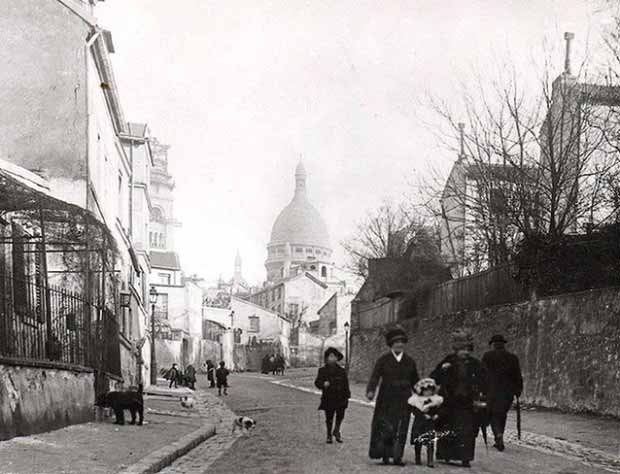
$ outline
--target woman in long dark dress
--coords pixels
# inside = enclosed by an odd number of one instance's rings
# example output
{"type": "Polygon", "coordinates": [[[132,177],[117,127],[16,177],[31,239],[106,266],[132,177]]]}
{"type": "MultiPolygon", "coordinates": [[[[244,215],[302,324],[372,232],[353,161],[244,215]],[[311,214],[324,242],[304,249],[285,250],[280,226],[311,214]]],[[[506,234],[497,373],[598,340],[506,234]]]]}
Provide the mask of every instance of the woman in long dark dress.
{"type": "Polygon", "coordinates": [[[475,441],[479,427],[477,407],[486,397],[487,387],[486,372],[482,363],[472,356],[473,348],[473,340],[470,334],[464,331],[457,331],[453,336],[453,346],[454,352],[441,361],[431,376],[440,386],[440,393],[444,398],[442,413],[440,420],[440,431],[449,432],[450,436],[441,437],[438,441],[436,457],[446,461],[457,460],[461,461],[464,467],[469,467],[475,455],[475,441]]]}
{"type": "Polygon", "coordinates": [[[327,434],[326,442],[329,444],[333,443],[332,435],[338,443],[342,443],[341,429],[341,425],[345,415],[345,411],[348,406],[348,401],[351,395],[347,374],[344,368],[337,363],[345,357],[337,349],[329,347],[325,352],[324,357],[325,365],[319,369],[315,382],[315,386],[322,391],[321,401],[318,409],[325,411],[327,434]]]}
{"type": "Polygon", "coordinates": [[[410,420],[410,409],[408,405],[408,399],[412,395],[414,386],[419,379],[415,361],[404,353],[404,346],[407,341],[406,333],[399,327],[386,332],[386,342],[391,350],[377,360],[367,387],[367,399],[372,400],[380,380],[379,392],[377,396],[371,428],[371,435],[369,453],[370,459],[382,459],[384,464],[388,464],[391,458],[395,465],[403,465],[403,456],[410,420]]]}

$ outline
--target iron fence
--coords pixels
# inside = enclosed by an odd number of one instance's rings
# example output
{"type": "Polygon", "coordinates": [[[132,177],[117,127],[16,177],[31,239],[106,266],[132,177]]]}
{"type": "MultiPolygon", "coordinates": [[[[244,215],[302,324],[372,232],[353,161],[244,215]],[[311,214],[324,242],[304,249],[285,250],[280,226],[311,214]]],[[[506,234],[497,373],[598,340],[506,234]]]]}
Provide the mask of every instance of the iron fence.
{"type": "Polygon", "coordinates": [[[96,304],[80,295],[63,288],[47,285],[37,278],[21,280],[0,273],[0,356],[24,359],[35,361],[48,361],[88,367],[115,375],[120,376],[120,354],[118,325],[113,312],[96,304]]]}

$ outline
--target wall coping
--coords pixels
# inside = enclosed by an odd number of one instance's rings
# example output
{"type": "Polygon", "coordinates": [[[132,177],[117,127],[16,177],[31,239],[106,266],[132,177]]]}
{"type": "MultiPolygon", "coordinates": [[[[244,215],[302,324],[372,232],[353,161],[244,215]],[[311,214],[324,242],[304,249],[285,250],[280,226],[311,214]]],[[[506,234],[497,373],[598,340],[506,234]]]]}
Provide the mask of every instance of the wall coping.
{"type": "MultiPolygon", "coordinates": [[[[434,318],[446,316],[462,312],[466,313],[480,311],[484,311],[501,307],[512,307],[548,301],[553,299],[568,298],[573,298],[596,293],[602,294],[606,292],[616,291],[620,292],[620,286],[608,286],[610,287],[594,288],[572,292],[562,293],[529,299],[517,302],[507,303],[487,306],[483,308],[475,309],[465,309],[455,312],[449,312],[443,313],[433,316],[429,316],[426,314],[413,318],[409,318],[367,328],[355,327],[355,330],[351,329],[351,334],[385,329],[396,324],[403,324],[404,322],[416,319],[434,318]]],[[[375,309],[386,304],[384,303],[358,311],[358,316],[364,313],[375,309]]],[[[381,301],[376,299],[376,302],[381,301]]],[[[366,304],[373,304],[374,302],[366,304]]]]}
{"type": "Polygon", "coordinates": [[[19,358],[0,356],[0,365],[20,366],[36,368],[41,368],[62,370],[80,373],[94,373],[94,369],[92,368],[79,365],[53,361],[41,360],[36,360],[24,358],[19,358]]]}

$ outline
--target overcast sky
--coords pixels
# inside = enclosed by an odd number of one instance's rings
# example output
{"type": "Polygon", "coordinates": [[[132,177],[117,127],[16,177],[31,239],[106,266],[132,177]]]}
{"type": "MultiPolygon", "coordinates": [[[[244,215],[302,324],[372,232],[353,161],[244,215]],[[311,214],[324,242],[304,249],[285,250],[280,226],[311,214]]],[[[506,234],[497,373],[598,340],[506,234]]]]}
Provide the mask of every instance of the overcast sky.
{"type": "Polygon", "coordinates": [[[529,64],[544,39],[556,41],[562,65],[563,31],[575,31],[575,57],[582,57],[587,39],[598,36],[600,17],[592,14],[593,1],[577,0],[405,0],[269,0],[108,0],[96,7],[100,25],[112,31],[116,49],[113,62],[127,119],[149,124],[154,135],[170,145],[171,168],[176,180],[176,214],[183,224],[176,237],[184,271],[209,278],[230,277],[237,248],[243,256],[245,277],[254,282],[263,281],[266,246],[274,219],[292,197],[294,168],[301,155],[309,175],[308,194],[327,222],[338,264],[343,258],[339,243],[353,231],[355,221],[386,199],[400,199],[414,176],[426,173],[431,165],[446,168],[455,156],[439,145],[425,126],[419,103],[426,93],[449,100],[456,99],[456,83],[473,67],[483,70],[510,54],[517,64],[529,64]]]}

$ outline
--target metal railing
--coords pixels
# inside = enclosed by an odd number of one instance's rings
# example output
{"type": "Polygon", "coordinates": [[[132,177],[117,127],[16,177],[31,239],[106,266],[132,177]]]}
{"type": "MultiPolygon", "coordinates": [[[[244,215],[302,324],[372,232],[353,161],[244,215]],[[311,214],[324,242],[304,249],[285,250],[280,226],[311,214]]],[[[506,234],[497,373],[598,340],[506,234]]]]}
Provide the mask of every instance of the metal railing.
{"type": "Polygon", "coordinates": [[[121,376],[118,325],[113,312],[97,305],[80,295],[63,288],[45,285],[36,278],[22,280],[13,278],[5,274],[0,274],[0,356],[37,361],[56,362],[87,367],[121,376]]]}

